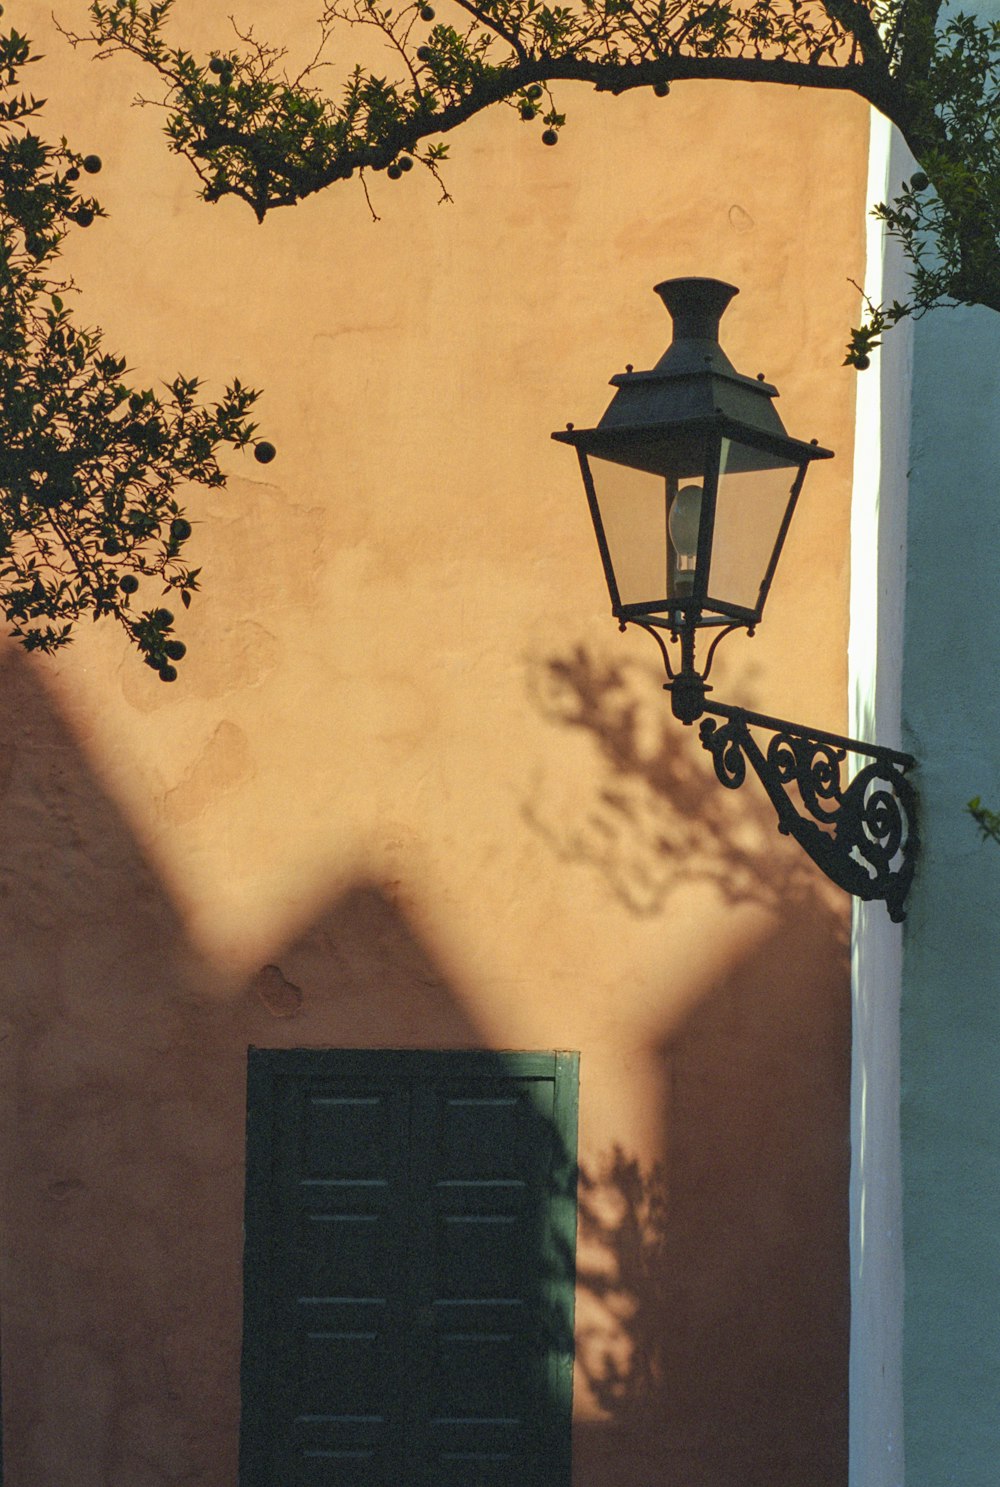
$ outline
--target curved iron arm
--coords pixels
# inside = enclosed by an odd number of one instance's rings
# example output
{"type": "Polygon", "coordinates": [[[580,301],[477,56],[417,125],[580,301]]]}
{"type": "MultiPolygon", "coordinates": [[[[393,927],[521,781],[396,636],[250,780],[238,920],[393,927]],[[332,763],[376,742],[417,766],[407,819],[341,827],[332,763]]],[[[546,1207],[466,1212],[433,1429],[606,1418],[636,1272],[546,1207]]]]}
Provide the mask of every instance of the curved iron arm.
{"type": "MultiPolygon", "coordinates": [[[[656,626],[630,618],[629,622],[653,636],[664,662],[675,715],[687,726],[701,718],[700,739],[712,756],[717,777],[727,788],[736,789],[745,781],[748,761],[775,807],[780,832],[794,837],[818,866],[837,885],[863,901],[883,900],[894,923],[905,918],[904,904],[914,874],[919,845],[916,790],[906,777],[917,761],[909,754],[707,699],[707,667],[699,673],[694,664],[694,629],[680,630],[681,666],[672,665],[668,645],[656,626]],[[841,769],[849,752],[871,759],[846,786],[841,784],[841,769]],[[773,735],[764,752],[750,730],[759,728],[773,735]]],[[[737,626],[725,626],[713,640],[707,657],[709,666],[719,642],[737,626]]]]}
{"type": "Polygon", "coordinates": [[[702,721],[699,732],[704,747],[711,753],[717,777],[726,788],[737,789],[745,780],[748,761],[775,807],[781,833],[792,835],[830,879],[862,901],[883,900],[894,923],[905,918],[904,902],[913,877],[919,845],[916,792],[905,774],[916,762],[911,755],[720,703],[705,702],[703,711],[715,715],[702,721]],[[841,767],[849,751],[872,759],[843,787],[841,783],[841,767]],[[773,734],[764,753],[750,729],[762,729],[773,734]],[[794,784],[802,810],[787,792],[794,784]]]}

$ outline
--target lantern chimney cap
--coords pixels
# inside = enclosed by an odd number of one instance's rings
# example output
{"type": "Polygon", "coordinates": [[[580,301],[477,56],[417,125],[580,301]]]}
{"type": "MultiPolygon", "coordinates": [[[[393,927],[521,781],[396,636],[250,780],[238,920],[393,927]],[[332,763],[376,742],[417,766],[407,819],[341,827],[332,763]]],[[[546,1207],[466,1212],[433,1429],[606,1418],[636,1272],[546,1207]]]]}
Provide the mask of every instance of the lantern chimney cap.
{"type": "Polygon", "coordinates": [[[659,295],[673,320],[675,341],[696,339],[717,342],[722,314],[739,291],[737,287],[713,278],[701,277],[685,277],[666,280],[655,286],[654,291],[659,295]]]}
{"type": "Polygon", "coordinates": [[[621,441],[677,431],[684,425],[725,426],[727,438],[760,437],[780,442],[793,462],[830,456],[830,452],[789,438],[774,404],[778,389],[768,382],[740,374],[719,345],[718,332],[722,314],[738,291],[737,287],[711,277],[684,277],[663,281],[654,288],[673,319],[674,336],[669,346],[652,370],[617,373],[609,380],[617,392],[595,428],[558,432],[553,437],[599,455],[599,447],[617,446],[619,463],[629,464],[621,455],[621,441]]]}

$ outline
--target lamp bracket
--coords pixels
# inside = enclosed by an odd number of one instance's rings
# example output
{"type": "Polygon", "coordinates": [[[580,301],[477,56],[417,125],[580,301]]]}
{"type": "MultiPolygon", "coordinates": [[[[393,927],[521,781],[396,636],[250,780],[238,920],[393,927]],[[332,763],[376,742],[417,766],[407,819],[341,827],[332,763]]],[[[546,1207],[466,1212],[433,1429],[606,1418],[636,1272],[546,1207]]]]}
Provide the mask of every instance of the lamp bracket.
{"type": "MultiPolygon", "coordinates": [[[[629,623],[650,635],[659,648],[670,685],[686,672],[694,672],[694,632],[689,629],[668,630],[671,640],[680,642],[681,655],[679,664],[672,661],[667,642],[664,638],[662,627],[655,626],[652,622],[630,617],[619,620],[619,629],[624,632],[629,623]]],[[[737,629],[748,628],[748,635],[752,637],[754,631],[740,620],[717,627],[708,649],[705,660],[697,674],[702,683],[707,681],[720,642],[737,629]]]]}
{"type": "Polygon", "coordinates": [[[916,761],[908,754],[708,699],[706,679],[719,642],[737,626],[725,626],[715,635],[702,670],[695,665],[693,628],[679,629],[681,665],[672,664],[666,640],[650,623],[630,618],[630,622],[653,636],[664,662],[675,716],[688,725],[702,718],[699,737],[712,757],[717,777],[727,788],[736,789],[745,781],[748,761],[775,807],[780,832],[794,837],[818,866],[837,885],[863,901],[885,900],[891,920],[899,923],[905,916],[904,903],[913,877],[919,846],[916,791],[906,776],[916,761]],[[849,753],[869,759],[844,786],[841,771],[849,753]],[[764,751],[750,730],[762,730],[772,735],[764,751]]]}
{"type": "Polygon", "coordinates": [[[913,877],[919,844],[916,792],[905,773],[916,764],[912,756],[722,703],[705,701],[703,712],[714,714],[699,725],[702,744],[711,753],[717,777],[727,788],[736,789],[745,781],[748,761],[775,807],[780,831],[794,837],[823,872],[843,889],[864,901],[883,900],[894,923],[905,918],[904,902],[913,877]],[[846,786],[841,783],[841,768],[849,752],[869,758],[846,786]],[[772,735],[764,751],[750,730],[762,730],[772,735]],[[799,805],[788,792],[794,785],[799,805]]]}

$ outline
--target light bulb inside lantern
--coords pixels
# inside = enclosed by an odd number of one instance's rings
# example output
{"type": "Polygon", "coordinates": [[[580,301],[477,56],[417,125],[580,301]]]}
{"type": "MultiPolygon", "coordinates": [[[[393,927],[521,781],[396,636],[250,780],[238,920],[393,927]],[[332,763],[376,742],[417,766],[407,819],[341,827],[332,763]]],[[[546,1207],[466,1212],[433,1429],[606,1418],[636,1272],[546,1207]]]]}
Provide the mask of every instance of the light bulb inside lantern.
{"type": "Polygon", "coordinates": [[[700,486],[688,485],[679,490],[671,506],[668,525],[671,540],[678,558],[692,560],[696,557],[701,516],[703,490],[700,486]]]}
{"type": "Polygon", "coordinates": [[[689,595],[693,589],[703,497],[703,487],[688,485],[678,491],[671,505],[668,520],[668,528],[673,551],[672,577],[671,592],[678,597],[689,595]]]}

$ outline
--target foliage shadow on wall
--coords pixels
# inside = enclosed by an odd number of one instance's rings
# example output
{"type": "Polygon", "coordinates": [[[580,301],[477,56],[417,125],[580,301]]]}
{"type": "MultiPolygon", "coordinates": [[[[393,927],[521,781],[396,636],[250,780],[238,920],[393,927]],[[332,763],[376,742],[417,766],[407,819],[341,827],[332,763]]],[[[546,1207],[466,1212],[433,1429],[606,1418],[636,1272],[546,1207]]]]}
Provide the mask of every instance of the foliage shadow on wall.
{"type": "Polygon", "coordinates": [[[578,1428],[575,1450],[580,1487],[652,1487],[675,1482],[688,1487],[841,1487],[847,1473],[847,1379],[849,1323],[848,1185],[849,1166],[850,1006],[839,956],[818,957],[814,927],[785,923],[714,986],[649,1052],[663,1072],[662,1157],[646,1166],[620,1146],[579,1176],[577,1380],[598,1408],[600,1420],[578,1428]]]}
{"type": "Polygon", "coordinates": [[[678,887],[695,883],[712,884],[727,905],[755,905],[783,917],[796,910],[822,917],[829,931],[845,942],[847,915],[831,910],[820,874],[795,845],[780,840],[773,808],[753,778],[736,793],[720,785],[694,728],[686,729],[673,717],[656,668],[627,657],[611,659],[581,643],[561,653],[531,657],[527,672],[528,695],[538,714],[555,726],[583,731],[594,743],[589,780],[578,783],[571,800],[558,796],[556,783],[543,773],[536,774],[530,798],[521,807],[524,818],[563,860],[589,863],[601,872],[614,895],[636,916],[658,914],[678,887]]]}
{"type": "MultiPolygon", "coordinates": [[[[25,661],[11,656],[0,672],[0,930],[5,948],[2,1020],[5,1222],[4,1333],[7,1480],[11,1487],[49,1481],[91,1487],[118,1480],[149,1487],[183,1479],[230,1487],[235,1475],[240,1337],[245,1060],[247,1046],[368,1043],[374,1025],[384,1046],[486,1048],[490,1041],[391,891],[377,883],[356,882],[237,990],[197,956],[167,889],[25,661]]],[[[652,1051],[663,1064],[662,1158],[647,1171],[622,1147],[580,1171],[579,1378],[603,1417],[575,1431],[578,1487],[624,1487],[675,1479],[691,1487],[821,1487],[840,1479],[846,1335],[846,1125],[829,1049],[847,1045],[840,966],[817,963],[808,929],[796,941],[786,923],[652,1051]],[[775,953],[797,956],[796,975],[775,974],[775,953]]],[[[626,724],[608,741],[630,758],[626,724]]]]}

